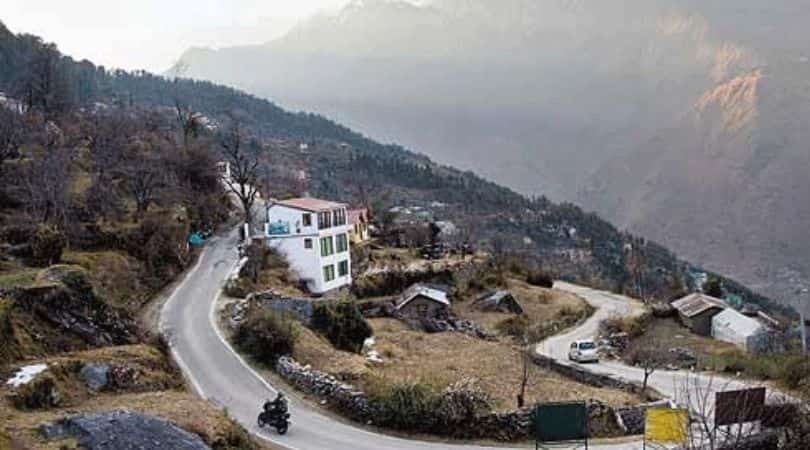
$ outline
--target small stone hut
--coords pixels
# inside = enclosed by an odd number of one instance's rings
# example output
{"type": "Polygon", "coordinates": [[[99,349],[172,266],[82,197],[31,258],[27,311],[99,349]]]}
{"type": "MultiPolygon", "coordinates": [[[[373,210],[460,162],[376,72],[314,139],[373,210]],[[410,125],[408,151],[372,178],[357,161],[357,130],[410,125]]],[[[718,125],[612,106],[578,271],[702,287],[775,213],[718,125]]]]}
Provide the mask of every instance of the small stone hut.
{"type": "Polygon", "coordinates": [[[699,335],[706,336],[711,336],[712,330],[712,318],[727,308],[727,304],[723,300],[700,293],[694,293],[672,302],[672,307],[677,311],[680,321],[693,332],[699,335]]]}
{"type": "Polygon", "coordinates": [[[473,306],[482,311],[495,312],[510,313],[519,315],[524,313],[523,309],[511,292],[504,290],[498,290],[500,291],[489,292],[484,294],[474,301],[473,306]]]}
{"type": "Polygon", "coordinates": [[[445,316],[449,314],[450,302],[448,296],[447,291],[439,287],[425,284],[415,284],[406,290],[397,301],[396,306],[397,313],[404,317],[411,318],[435,318],[445,316]]]}

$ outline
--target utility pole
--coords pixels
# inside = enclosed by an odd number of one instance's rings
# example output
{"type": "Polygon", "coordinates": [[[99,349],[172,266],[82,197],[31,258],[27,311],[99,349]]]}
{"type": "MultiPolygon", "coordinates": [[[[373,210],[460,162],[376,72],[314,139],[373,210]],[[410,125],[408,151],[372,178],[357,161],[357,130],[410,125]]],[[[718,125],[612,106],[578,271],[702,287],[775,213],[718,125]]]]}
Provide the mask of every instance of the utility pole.
{"type": "Polygon", "coordinates": [[[800,288],[799,292],[800,298],[798,307],[800,316],[800,328],[802,344],[802,351],[804,355],[807,355],[807,342],[805,316],[805,307],[804,302],[800,301],[802,297],[806,297],[810,291],[808,288],[800,288]]]}

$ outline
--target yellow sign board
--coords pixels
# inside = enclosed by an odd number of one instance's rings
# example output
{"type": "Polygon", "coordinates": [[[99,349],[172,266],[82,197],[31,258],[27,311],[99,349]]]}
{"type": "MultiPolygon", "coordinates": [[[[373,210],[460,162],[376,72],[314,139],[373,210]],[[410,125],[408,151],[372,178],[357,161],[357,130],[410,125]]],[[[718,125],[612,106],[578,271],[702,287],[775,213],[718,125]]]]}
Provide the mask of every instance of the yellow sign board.
{"type": "Polygon", "coordinates": [[[686,443],[687,439],[688,413],[687,409],[653,408],[646,409],[645,428],[645,441],[653,443],[670,443],[681,444],[686,443]]]}

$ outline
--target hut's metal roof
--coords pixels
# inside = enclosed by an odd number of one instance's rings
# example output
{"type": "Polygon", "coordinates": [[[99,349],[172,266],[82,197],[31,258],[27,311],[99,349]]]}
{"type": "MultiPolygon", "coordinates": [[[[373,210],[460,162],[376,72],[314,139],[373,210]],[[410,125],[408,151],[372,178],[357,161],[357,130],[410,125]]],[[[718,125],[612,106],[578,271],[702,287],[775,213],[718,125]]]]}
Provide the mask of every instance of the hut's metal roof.
{"type": "Polygon", "coordinates": [[[685,316],[690,318],[698,315],[712,308],[725,309],[729,307],[723,300],[700,293],[694,293],[672,302],[672,307],[685,316]]]}
{"type": "Polygon", "coordinates": [[[397,310],[402,308],[415,298],[421,295],[431,300],[450,307],[450,302],[446,291],[430,286],[423,284],[414,284],[403,293],[397,306],[397,310]]]}

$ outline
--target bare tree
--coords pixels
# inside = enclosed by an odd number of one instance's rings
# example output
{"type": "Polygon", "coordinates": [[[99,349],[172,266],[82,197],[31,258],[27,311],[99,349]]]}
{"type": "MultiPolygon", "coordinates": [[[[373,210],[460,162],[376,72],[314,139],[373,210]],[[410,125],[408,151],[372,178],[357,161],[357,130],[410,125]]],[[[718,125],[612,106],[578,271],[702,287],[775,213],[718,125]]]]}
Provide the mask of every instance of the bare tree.
{"type": "Polygon", "coordinates": [[[93,162],[92,183],[87,193],[87,206],[89,211],[101,217],[106,217],[111,213],[119,210],[120,199],[117,190],[113,188],[115,175],[125,162],[124,157],[129,143],[129,139],[134,131],[130,125],[131,121],[122,114],[116,114],[109,117],[98,115],[88,125],[87,135],[88,145],[93,162]]]}
{"type": "Polygon", "coordinates": [[[646,265],[646,258],[644,250],[645,242],[640,239],[633,239],[632,242],[625,246],[627,260],[630,273],[632,277],[635,291],[638,296],[643,302],[647,303],[646,293],[644,289],[644,276],[646,265]]]}
{"type": "Polygon", "coordinates": [[[528,320],[526,316],[517,316],[513,318],[518,327],[518,335],[514,337],[520,346],[521,364],[522,362],[518,392],[516,396],[517,404],[517,408],[523,408],[526,403],[525,398],[526,390],[530,381],[531,369],[534,364],[530,353],[534,350],[535,345],[542,338],[538,328],[533,326],[528,320]]]}
{"type": "Polygon", "coordinates": [[[202,127],[201,119],[202,115],[194,111],[187,103],[182,100],[183,96],[180,91],[182,79],[188,68],[188,64],[181,60],[176,63],[174,67],[170,70],[174,77],[173,82],[174,100],[176,120],[182,132],[183,140],[183,149],[187,151],[189,147],[190,139],[198,137],[202,127]]]}
{"type": "Polygon", "coordinates": [[[259,164],[258,154],[255,148],[251,146],[246,146],[243,140],[242,131],[237,121],[231,127],[221,141],[222,152],[230,170],[230,177],[226,176],[223,179],[229,191],[235,195],[239,201],[243,211],[245,223],[251,224],[253,217],[253,208],[259,193],[259,164]]]}
{"type": "Polygon", "coordinates": [[[663,368],[673,360],[670,353],[655,341],[630,349],[626,358],[630,364],[640,367],[643,371],[644,379],[643,377],[642,391],[646,391],[648,384],[649,377],[657,370],[663,368]]]}
{"type": "MultiPolygon", "coordinates": [[[[688,439],[685,448],[691,450],[718,450],[775,448],[776,432],[768,427],[782,428],[789,434],[791,430],[798,429],[800,433],[806,432],[806,422],[802,427],[794,428],[794,419],[802,407],[781,394],[773,394],[767,398],[766,405],[751,402],[748,397],[741,396],[734,404],[725,406],[733,415],[736,423],[729,425],[720,425],[716,423],[718,409],[715,401],[717,392],[738,390],[740,386],[730,381],[712,377],[688,375],[676,388],[675,401],[689,410],[689,422],[687,426],[688,439]]],[[[805,448],[803,441],[798,448],[805,448]]]]}
{"type": "Polygon", "coordinates": [[[175,103],[176,119],[182,131],[183,139],[183,149],[188,150],[191,138],[198,138],[202,126],[201,121],[202,115],[192,110],[177,99],[176,98],[175,103]]]}
{"type": "Polygon", "coordinates": [[[122,168],[122,176],[125,180],[126,189],[132,197],[135,203],[136,209],[136,217],[140,218],[148,209],[151,204],[157,200],[160,190],[168,184],[169,175],[163,162],[151,155],[140,152],[136,152],[127,158],[122,168]]]}
{"type": "Polygon", "coordinates": [[[144,213],[155,200],[158,191],[164,184],[164,177],[155,161],[148,158],[143,158],[135,161],[131,167],[132,171],[132,177],[129,181],[129,185],[130,191],[135,200],[135,205],[138,215],[144,213]]]}
{"type": "Polygon", "coordinates": [[[490,242],[491,265],[493,270],[500,280],[504,280],[508,269],[510,258],[514,255],[510,250],[510,245],[506,236],[500,234],[493,237],[490,242]]]}
{"type": "Polygon", "coordinates": [[[51,151],[41,158],[30,162],[22,173],[20,187],[25,206],[31,216],[36,218],[41,222],[53,224],[59,227],[64,227],[66,223],[69,205],[70,179],[70,155],[68,150],[61,149],[51,151]]]}
{"type": "Polygon", "coordinates": [[[19,147],[22,143],[23,131],[23,126],[21,118],[17,113],[1,106],[0,107],[0,163],[17,155],[19,147]]]}

